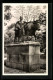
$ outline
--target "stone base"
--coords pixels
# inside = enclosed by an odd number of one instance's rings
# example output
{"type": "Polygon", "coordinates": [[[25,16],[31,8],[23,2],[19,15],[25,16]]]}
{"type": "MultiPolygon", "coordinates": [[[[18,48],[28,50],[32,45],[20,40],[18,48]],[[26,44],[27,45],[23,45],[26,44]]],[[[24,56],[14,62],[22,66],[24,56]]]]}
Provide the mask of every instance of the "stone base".
{"type": "Polygon", "coordinates": [[[29,66],[29,64],[23,64],[19,63],[9,62],[6,61],[6,66],[12,68],[22,70],[27,72],[31,72],[36,70],[39,69],[40,69],[40,65],[38,64],[33,64],[29,66]]]}
{"type": "Polygon", "coordinates": [[[6,66],[13,68],[19,69],[29,72],[34,71],[40,68],[39,62],[40,60],[40,44],[37,42],[27,42],[27,43],[13,44],[8,45],[7,48],[7,57],[6,66]]]}

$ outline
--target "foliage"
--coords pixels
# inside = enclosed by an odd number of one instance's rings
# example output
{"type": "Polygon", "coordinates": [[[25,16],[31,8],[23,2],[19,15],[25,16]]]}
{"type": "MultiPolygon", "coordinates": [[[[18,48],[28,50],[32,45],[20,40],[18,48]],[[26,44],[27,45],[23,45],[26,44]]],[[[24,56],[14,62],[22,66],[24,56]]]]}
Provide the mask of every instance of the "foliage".
{"type": "Polygon", "coordinates": [[[11,19],[11,13],[8,13],[4,15],[4,19],[8,20],[11,19]]]}
{"type": "Polygon", "coordinates": [[[46,54],[46,13],[40,13],[39,17],[39,21],[38,19],[40,26],[40,30],[36,30],[35,34],[36,36],[36,41],[39,41],[40,43],[40,51],[46,54]]]}
{"type": "Polygon", "coordinates": [[[41,13],[39,16],[40,25],[41,24],[46,25],[46,13],[41,13]]]}
{"type": "Polygon", "coordinates": [[[11,6],[5,6],[5,11],[10,10],[11,6]]]}
{"type": "Polygon", "coordinates": [[[9,25],[4,36],[4,42],[6,43],[10,43],[14,42],[14,35],[15,37],[14,32],[14,28],[15,24],[11,24],[10,27],[9,25]]]}
{"type": "MultiPolygon", "coordinates": [[[[44,53],[46,53],[46,30],[44,30],[44,28],[43,29],[43,31],[41,30],[37,30],[35,34],[36,36],[36,41],[39,41],[40,43],[40,51],[44,53]]],[[[42,27],[45,27],[43,25],[42,25],[42,27]]]]}
{"type": "Polygon", "coordinates": [[[4,19],[6,20],[10,20],[12,15],[11,14],[10,9],[11,11],[11,6],[5,6],[4,11],[4,19]]]}

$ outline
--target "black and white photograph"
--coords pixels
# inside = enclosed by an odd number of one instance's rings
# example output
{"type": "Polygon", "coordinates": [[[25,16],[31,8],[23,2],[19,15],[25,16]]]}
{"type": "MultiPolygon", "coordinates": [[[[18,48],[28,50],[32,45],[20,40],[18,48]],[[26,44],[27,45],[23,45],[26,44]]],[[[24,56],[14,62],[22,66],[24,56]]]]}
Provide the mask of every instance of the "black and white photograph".
{"type": "Polygon", "coordinates": [[[48,75],[48,3],[2,3],[2,75],[48,75]]]}

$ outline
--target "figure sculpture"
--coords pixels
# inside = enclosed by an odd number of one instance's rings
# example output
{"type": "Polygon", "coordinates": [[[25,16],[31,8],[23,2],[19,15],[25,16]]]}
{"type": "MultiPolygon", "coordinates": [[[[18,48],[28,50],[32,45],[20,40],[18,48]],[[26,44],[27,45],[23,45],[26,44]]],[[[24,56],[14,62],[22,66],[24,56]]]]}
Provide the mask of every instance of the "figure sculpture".
{"type": "Polygon", "coordinates": [[[14,42],[17,42],[15,41],[19,42],[19,38],[21,37],[23,33],[22,28],[22,17],[20,15],[20,21],[16,22],[15,27],[15,35],[14,42]]]}
{"type": "Polygon", "coordinates": [[[31,22],[33,21],[30,22],[26,22],[22,23],[22,19],[23,19],[20,15],[20,21],[18,21],[15,25],[15,37],[14,42],[16,42],[16,39],[18,43],[21,39],[21,43],[23,41],[30,41],[34,40],[34,41],[36,40],[31,38],[35,38],[35,32],[39,27],[38,22],[36,21],[31,22]]]}

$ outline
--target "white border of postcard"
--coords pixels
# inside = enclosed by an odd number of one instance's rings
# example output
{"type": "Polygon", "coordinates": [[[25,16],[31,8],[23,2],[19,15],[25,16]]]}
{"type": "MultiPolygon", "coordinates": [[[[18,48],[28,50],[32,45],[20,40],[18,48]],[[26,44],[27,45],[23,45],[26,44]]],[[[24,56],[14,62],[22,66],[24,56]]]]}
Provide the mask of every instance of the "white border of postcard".
{"type": "Polygon", "coordinates": [[[10,76],[11,75],[16,75],[14,76],[19,75],[19,76],[23,75],[24,77],[24,75],[31,76],[29,75],[35,76],[33,75],[40,76],[44,76],[42,75],[47,76],[48,74],[48,3],[2,3],[2,75],[6,75],[10,76]],[[10,73],[4,73],[4,6],[7,5],[42,5],[45,4],[47,8],[46,15],[46,27],[47,25],[46,30],[46,54],[47,52],[46,57],[46,72],[44,73],[21,73],[23,74],[19,73],[15,73],[17,74],[13,73],[12,74],[10,73]]]}

